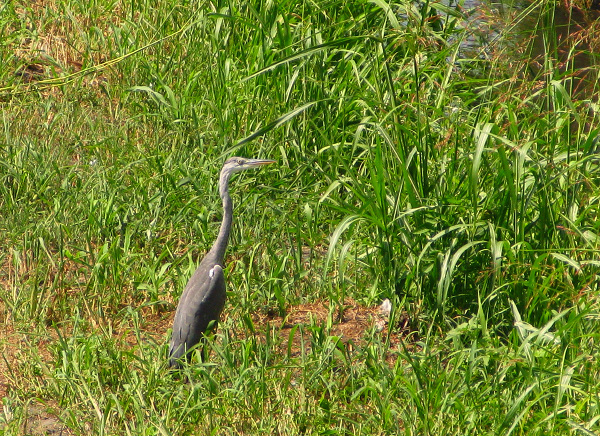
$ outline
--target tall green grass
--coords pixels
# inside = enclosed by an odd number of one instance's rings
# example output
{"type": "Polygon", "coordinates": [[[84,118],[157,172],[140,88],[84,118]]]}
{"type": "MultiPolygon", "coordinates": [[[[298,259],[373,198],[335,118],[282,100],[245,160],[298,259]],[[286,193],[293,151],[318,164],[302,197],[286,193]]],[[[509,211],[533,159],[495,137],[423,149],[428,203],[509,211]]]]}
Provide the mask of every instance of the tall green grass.
{"type": "MultiPolygon", "coordinates": [[[[534,75],[517,55],[509,30],[478,56],[465,59],[461,43],[471,31],[463,9],[435,3],[337,2],[120,2],[62,0],[43,5],[10,2],[0,7],[0,104],[2,108],[0,143],[0,316],[8,327],[2,339],[7,385],[0,425],[7,434],[31,434],[33,406],[75,434],[594,434],[597,430],[598,366],[596,362],[600,233],[596,115],[592,112],[595,83],[586,96],[572,94],[573,63],[561,69],[550,54],[534,75]],[[169,317],[189,276],[217,233],[222,211],[215,180],[224,158],[234,154],[278,159],[279,167],[240,176],[231,181],[236,213],[226,267],[229,294],[225,318],[211,343],[211,359],[193,363],[180,377],[167,371],[165,359],[169,317]],[[386,298],[393,300],[390,336],[368,327],[358,344],[332,334],[331,325],[343,321],[349,299],[371,307],[386,298]],[[285,332],[279,324],[258,322],[274,314],[284,316],[294,304],[327,301],[330,316],[324,326],[315,319],[285,332]],[[42,66],[43,75],[28,83],[18,72],[33,64],[42,66]],[[404,311],[410,316],[411,336],[402,336],[396,322],[404,311]]],[[[552,21],[553,3],[534,4],[526,13],[552,21]]],[[[552,26],[536,26],[547,42],[556,37],[552,26]]]]}

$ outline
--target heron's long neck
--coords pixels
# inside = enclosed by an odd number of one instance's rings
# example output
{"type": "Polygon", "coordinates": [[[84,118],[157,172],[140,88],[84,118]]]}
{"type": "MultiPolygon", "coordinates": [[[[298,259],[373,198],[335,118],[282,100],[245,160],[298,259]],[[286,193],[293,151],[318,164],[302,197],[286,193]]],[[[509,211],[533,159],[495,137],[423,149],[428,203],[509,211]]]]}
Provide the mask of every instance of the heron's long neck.
{"type": "Polygon", "coordinates": [[[210,251],[216,255],[218,263],[222,263],[224,258],[232,223],[233,211],[233,203],[228,191],[228,177],[221,177],[220,184],[220,193],[223,203],[223,217],[218,236],[210,251]]]}

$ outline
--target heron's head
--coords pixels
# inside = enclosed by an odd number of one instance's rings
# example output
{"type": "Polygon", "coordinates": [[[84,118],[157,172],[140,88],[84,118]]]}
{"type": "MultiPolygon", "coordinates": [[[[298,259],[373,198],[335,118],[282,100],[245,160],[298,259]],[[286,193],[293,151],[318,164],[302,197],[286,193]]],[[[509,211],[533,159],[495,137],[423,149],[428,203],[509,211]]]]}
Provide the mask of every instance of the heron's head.
{"type": "Polygon", "coordinates": [[[243,170],[257,168],[264,165],[270,164],[275,162],[274,160],[264,159],[250,159],[239,157],[230,157],[224,164],[222,169],[222,173],[232,174],[243,170]]]}
{"type": "Polygon", "coordinates": [[[250,159],[239,157],[230,157],[224,164],[220,174],[219,187],[221,198],[228,191],[227,186],[231,175],[237,172],[249,169],[258,168],[264,165],[275,163],[275,160],[261,159],[250,159]]]}

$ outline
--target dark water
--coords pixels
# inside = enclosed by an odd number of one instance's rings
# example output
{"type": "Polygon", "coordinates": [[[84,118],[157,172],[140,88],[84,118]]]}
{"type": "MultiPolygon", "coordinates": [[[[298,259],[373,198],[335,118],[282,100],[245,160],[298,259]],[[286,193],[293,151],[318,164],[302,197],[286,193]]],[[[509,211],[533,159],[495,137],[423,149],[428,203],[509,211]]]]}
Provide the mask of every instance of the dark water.
{"type": "MultiPolygon", "coordinates": [[[[527,60],[532,79],[544,72],[544,62],[550,58],[558,73],[568,74],[568,79],[573,95],[585,98],[594,98],[597,75],[593,48],[586,39],[580,38],[583,32],[589,31],[592,20],[600,15],[600,11],[590,9],[583,12],[576,8],[566,9],[561,3],[551,8],[538,2],[518,1],[498,1],[465,0],[462,6],[466,18],[460,22],[460,26],[469,30],[466,37],[460,42],[459,59],[468,60],[492,59],[498,53],[514,57],[514,61],[527,60]]],[[[456,8],[456,2],[451,0],[445,5],[456,8]]]]}

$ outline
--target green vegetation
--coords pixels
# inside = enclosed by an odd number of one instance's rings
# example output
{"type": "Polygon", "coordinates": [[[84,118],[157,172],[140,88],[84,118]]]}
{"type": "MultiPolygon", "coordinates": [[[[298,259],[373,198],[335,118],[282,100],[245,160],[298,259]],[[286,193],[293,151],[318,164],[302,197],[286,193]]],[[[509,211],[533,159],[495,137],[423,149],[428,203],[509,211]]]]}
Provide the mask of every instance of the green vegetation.
{"type": "Polygon", "coordinates": [[[600,131],[591,96],[599,91],[595,80],[579,80],[574,61],[561,59],[553,22],[553,4],[538,4],[506,20],[513,24],[532,17],[537,38],[516,37],[514,25],[501,26],[493,45],[466,49],[463,43],[477,24],[459,8],[428,2],[418,4],[371,1],[196,2],[93,0],[53,0],[35,3],[17,0],[0,4],[0,321],[0,394],[0,431],[9,434],[219,434],[590,435],[600,431],[599,295],[600,269],[600,185],[597,135],[600,131]],[[229,296],[223,321],[212,342],[211,360],[188,367],[183,378],[168,372],[166,358],[170,324],[177,300],[197,262],[215,238],[222,213],[215,180],[223,160],[232,155],[277,159],[279,165],[232,179],[235,217],[226,267],[229,296]],[[374,307],[387,297],[394,303],[389,325],[382,333],[367,319],[350,341],[338,332],[351,305],[374,307]],[[286,326],[280,320],[301,304],[323,309],[326,317],[286,326]],[[530,66],[539,44],[549,49],[530,66]]]}

